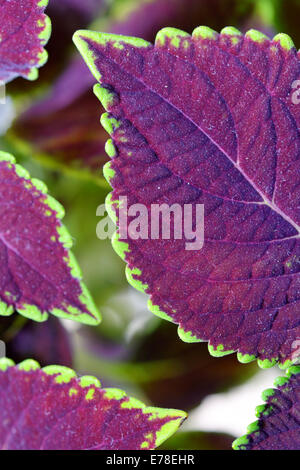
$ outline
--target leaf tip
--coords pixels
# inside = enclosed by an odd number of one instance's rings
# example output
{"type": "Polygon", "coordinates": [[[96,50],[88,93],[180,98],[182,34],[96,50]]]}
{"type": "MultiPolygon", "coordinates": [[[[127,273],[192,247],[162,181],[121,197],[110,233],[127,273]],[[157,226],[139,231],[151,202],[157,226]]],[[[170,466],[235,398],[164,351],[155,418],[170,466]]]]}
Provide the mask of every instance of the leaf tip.
{"type": "Polygon", "coordinates": [[[155,447],[158,447],[176,432],[182,424],[187,418],[188,414],[182,411],[176,410],[166,410],[166,416],[171,416],[171,417],[175,415],[176,417],[171,419],[166,423],[165,423],[162,427],[156,434],[155,447]]]}
{"type": "Polygon", "coordinates": [[[78,50],[85,61],[91,72],[97,81],[101,81],[101,75],[95,63],[97,59],[97,55],[89,46],[89,40],[98,41],[100,33],[98,33],[86,30],[77,30],[73,35],[73,41],[78,50]]]}

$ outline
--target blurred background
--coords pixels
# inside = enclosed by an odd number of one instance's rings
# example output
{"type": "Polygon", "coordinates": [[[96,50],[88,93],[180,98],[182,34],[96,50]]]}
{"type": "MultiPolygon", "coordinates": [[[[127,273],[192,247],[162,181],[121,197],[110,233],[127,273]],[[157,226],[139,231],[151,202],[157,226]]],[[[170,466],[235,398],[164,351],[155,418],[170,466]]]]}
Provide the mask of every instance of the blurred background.
{"type": "Polygon", "coordinates": [[[101,379],[102,385],[122,388],[132,395],[156,406],[180,408],[189,412],[189,418],[179,432],[163,446],[168,449],[230,449],[233,438],[245,433],[247,424],[255,420],[254,408],[261,403],[261,392],[272,385],[274,378],[281,374],[277,367],[261,372],[255,363],[243,365],[237,361],[236,354],[217,359],[210,356],[206,344],[185,344],[178,338],[176,326],[160,320],[147,310],[147,296],[138,292],[129,286],[125,278],[124,263],[114,252],[109,240],[99,240],[96,235],[96,225],[100,221],[95,212],[110,190],[102,175],[102,165],[108,160],[103,148],[108,137],[98,122],[103,109],[91,90],[94,80],[72,43],[72,35],[75,30],[84,28],[142,37],[152,41],[161,27],[170,26],[191,32],[197,26],[206,25],[218,31],[227,25],[234,26],[244,32],[252,28],[258,29],[271,37],[281,31],[291,36],[296,46],[300,48],[300,0],[50,0],[47,13],[52,19],[53,33],[48,45],[49,61],[40,71],[39,80],[33,83],[18,79],[8,85],[6,104],[0,106],[0,148],[11,152],[36,177],[46,182],[52,195],[62,203],[66,210],[65,224],[73,236],[75,253],[84,273],[84,279],[102,313],[103,321],[99,327],[88,327],[51,317],[44,325],[28,321],[16,314],[6,319],[0,319],[0,337],[7,343],[7,355],[17,362],[32,356],[44,366],[53,363],[73,367],[78,373],[95,375],[101,379]]]}

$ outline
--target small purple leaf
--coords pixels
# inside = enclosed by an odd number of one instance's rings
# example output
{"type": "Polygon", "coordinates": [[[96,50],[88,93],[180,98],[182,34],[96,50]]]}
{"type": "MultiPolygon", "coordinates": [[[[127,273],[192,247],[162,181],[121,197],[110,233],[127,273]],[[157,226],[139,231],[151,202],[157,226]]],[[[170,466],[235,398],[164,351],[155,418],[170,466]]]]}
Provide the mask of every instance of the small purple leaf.
{"type": "Polygon", "coordinates": [[[100,320],[99,314],[86,287],[81,280],[81,274],[80,269],[70,249],[72,245],[72,239],[68,231],[62,224],[60,219],[64,216],[64,209],[57,201],[47,194],[47,186],[37,179],[32,179],[26,170],[16,163],[14,157],[4,152],[0,152],[0,179],[1,183],[0,196],[0,315],[9,316],[16,310],[24,316],[37,321],[46,321],[49,312],[56,316],[67,318],[90,324],[98,324],[100,320]]]}
{"type": "Polygon", "coordinates": [[[47,60],[47,53],[43,47],[47,42],[50,36],[51,30],[51,23],[49,18],[43,13],[48,4],[48,0],[2,0],[0,4],[0,16],[1,20],[0,27],[0,82],[8,82],[19,76],[32,80],[36,80],[38,73],[37,68],[42,66],[47,60]]]}
{"type": "Polygon", "coordinates": [[[294,366],[287,370],[286,377],[278,377],[274,383],[275,389],[268,389],[263,392],[262,397],[266,404],[256,407],[256,414],[259,419],[255,422],[249,425],[247,434],[234,441],[233,446],[234,450],[299,450],[300,446],[300,403],[299,399],[300,387],[300,366],[294,366]]]}
{"type": "Polygon", "coordinates": [[[300,335],[300,241],[299,237],[300,211],[300,107],[294,100],[294,84],[300,77],[300,63],[298,54],[290,38],[281,33],[272,40],[252,29],[245,36],[232,27],[226,28],[219,34],[207,27],[198,27],[192,35],[172,28],[165,28],[158,33],[155,46],[141,39],[86,31],[77,31],[74,40],[95,77],[102,85],[96,85],[95,92],[108,112],[102,116],[102,124],[112,137],[106,146],[113,159],[105,168],[105,174],[114,189],[107,206],[118,214],[117,204],[120,197],[127,197],[128,207],[136,203],[145,205],[149,213],[153,204],[178,204],[205,205],[204,248],[192,251],[186,250],[187,236],[180,239],[162,239],[161,232],[158,240],[115,236],[113,243],[115,249],[128,263],[127,276],[131,284],[151,295],[149,307],[154,313],[179,325],[179,335],[186,342],[209,341],[210,353],[218,357],[237,351],[240,362],[249,362],[257,357],[260,367],[269,367],[278,362],[284,368],[291,363],[294,343],[300,335]]]}
{"type": "MultiPolygon", "coordinates": [[[[33,154],[35,158],[43,162],[43,158],[49,156],[54,159],[59,168],[80,177],[91,178],[103,182],[101,169],[108,159],[104,149],[106,138],[105,132],[99,125],[99,108],[91,89],[70,104],[52,112],[50,106],[46,114],[40,115],[32,109],[15,123],[14,130],[18,137],[24,139],[28,148],[28,153],[33,154]]],[[[16,139],[14,135],[10,140],[13,146],[16,142],[16,139]]]]}
{"type": "Polygon", "coordinates": [[[15,450],[129,450],[154,449],[174,433],[186,417],[186,413],[176,410],[147,407],[138,400],[129,397],[121,390],[109,388],[103,390],[99,381],[95,377],[85,376],[78,378],[73,370],[59,366],[50,366],[40,369],[38,363],[32,360],[25,361],[16,366],[10,359],[0,359],[0,449],[15,450]]]}

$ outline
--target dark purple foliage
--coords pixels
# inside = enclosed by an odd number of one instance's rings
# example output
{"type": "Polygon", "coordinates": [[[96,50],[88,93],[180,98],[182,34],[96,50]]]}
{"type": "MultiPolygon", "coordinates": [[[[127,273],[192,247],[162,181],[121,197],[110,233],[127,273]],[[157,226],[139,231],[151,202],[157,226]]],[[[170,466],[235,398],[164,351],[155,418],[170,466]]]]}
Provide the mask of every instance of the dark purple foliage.
{"type": "Polygon", "coordinates": [[[0,449],[13,450],[123,450],[154,449],[176,431],[187,415],[183,411],[147,407],[139,401],[129,397],[119,389],[102,389],[99,381],[93,377],[84,376],[79,379],[71,369],[52,365],[41,370],[35,361],[27,360],[17,366],[9,359],[0,359],[0,449]]]}
{"type": "Polygon", "coordinates": [[[226,28],[220,35],[205,27],[199,27],[192,36],[167,27],[158,34],[155,46],[141,40],[105,34],[81,31],[76,33],[75,41],[95,75],[104,86],[95,89],[109,113],[101,121],[113,137],[114,147],[110,154],[116,156],[105,170],[113,187],[112,202],[127,195],[129,205],[142,202],[149,210],[151,204],[203,204],[205,212],[205,241],[202,250],[188,251],[184,248],[187,240],[135,240],[128,238],[113,245],[127,257],[129,279],[151,295],[150,307],[155,313],[179,324],[179,335],[186,341],[209,341],[210,352],[216,356],[238,351],[239,360],[246,362],[258,358],[261,367],[268,367],[277,362],[284,367],[292,360],[293,344],[300,332],[300,243],[299,239],[300,163],[300,106],[293,102],[294,81],[300,78],[300,64],[297,52],[288,36],[280,34],[272,41],[253,29],[244,36],[233,28],[226,28]]]}
{"type": "Polygon", "coordinates": [[[262,396],[266,404],[257,407],[256,412],[258,420],[248,426],[248,433],[235,441],[232,447],[237,450],[300,450],[300,428],[299,424],[300,412],[299,392],[300,388],[300,367],[295,366],[288,369],[286,377],[279,377],[274,384],[278,388],[265,390],[262,396]]]}

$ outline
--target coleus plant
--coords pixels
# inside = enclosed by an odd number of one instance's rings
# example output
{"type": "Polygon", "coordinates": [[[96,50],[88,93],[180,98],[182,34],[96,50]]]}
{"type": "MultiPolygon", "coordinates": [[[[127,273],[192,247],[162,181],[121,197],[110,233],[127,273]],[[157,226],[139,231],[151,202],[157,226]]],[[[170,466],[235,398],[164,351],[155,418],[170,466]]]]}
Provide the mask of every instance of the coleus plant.
{"type": "MultiPolygon", "coordinates": [[[[299,148],[297,99],[293,100],[294,84],[300,75],[297,53],[288,35],[278,35],[272,41],[253,29],[244,36],[234,28],[225,28],[220,35],[205,27],[200,27],[191,35],[168,27],[158,34],[155,45],[135,38],[81,31],[76,34],[75,41],[100,84],[94,90],[108,112],[102,118],[103,127],[112,135],[105,148],[114,162],[105,166],[104,175],[115,189],[107,200],[107,208],[118,223],[118,202],[120,195],[149,207],[153,203],[204,204],[206,212],[205,244],[202,250],[192,254],[184,250],[184,241],[120,240],[117,232],[113,243],[116,250],[127,262],[127,278],[131,284],[150,295],[149,308],[158,316],[178,324],[179,336],[186,342],[208,341],[211,354],[219,357],[237,350],[241,363],[257,359],[260,366],[268,367],[276,363],[285,368],[295,357],[292,346],[299,336],[299,148]]],[[[183,411],[148,407],[117,389],[102,389],[98,380],[88,376],[78,378],[72,370],[61,366],[40,367],[36,361],[28,360],[18,365],[6,358],[0,360],[0,449],[154,449],[175,431],[186,417],[183,411]]],[[[101,318],[81,278],[81,272],[71,252],[71,237],[61,222],[64,210],[47,192],[45,184],[29,175],[10,154],[0,152],[0,212],[0,242],[1,256],[0,315],[9,316],[16,311],[32,320],[45,321],[49,314],[96,325],[101,318]]],[[[0,81],[7,82],[19,75],[31,79],[37,78],[37,69],[47,58],[43,48],[49,36],[49,19],[43,14],[47,1],[17,2],[3,0],[0,6],[4,24],[0,46],[0,81]],[[21,14],[14,17],[12,8],[19,6],[21,14]]],[[[233,443],[236,449],[299,448],[299,368],[291,367],[285,379],[277,379],[277,390],[265,393],[267,405],[259,408],[259,421],[249,427],[248,434],[233,443]]],[[[54,330],[64,338],[65,332],[56,319],[51,319],[55,329],[45,332],[51,344],[54,330]]]]}
{"type": "Polygon", "coordinates": [[[102,388],[99,380],[90,376],[78,377],[72,369],[60,366],[48,366],[41,369],[36,361],[26,360],[16,366],[13,361],[6,358],[0,360],[0,449],[5,450],[131,450],[154,449],[174,433],[186,417],[185,413],[178,410],[147,407],[137,399],[129,398],[122,390],[110,388],[102,388]]]}
{"type": "Polygon", "coordinates": [[[165,28],[157,34],[155,45],[141,39],[82,30],[75,34],[74,41],[98,82],[94,90],[107,112],[101,117],[102,124],[112,137],[105,146],[112,160],[104,168],[104,174],[114,189],[107,201],[108,210],[119,223],[119,199],[126,196],[129,206],[135,203],[142,204],[149,210],[151,204],[203,204],[205,209],[204,247],[197,251],[185,251],[185,239],[157,240],[121,237],[117,231],[113,240],[114,249],[127,261],[127,277],[132,285],[150,295],[149,308],[155,314],[179,325],[178,332],[181,339],[188,342],[209,341],[210,354],[221,356],[237,351],[240,362],[249,362],[256,359],[262,368],[276,364],[285,369],[294,359],[294,345],[300,333],[300,262],[299,222],[300,180],[299,138],[300,110],[294,99],[295,82],[300,76],[300,60],[291,39],[283,33],[271,39],[252,29],[244,35],[232,27],[224,28],[220,34],[202,25],[190,35],[174,28],[165,28]]]}

